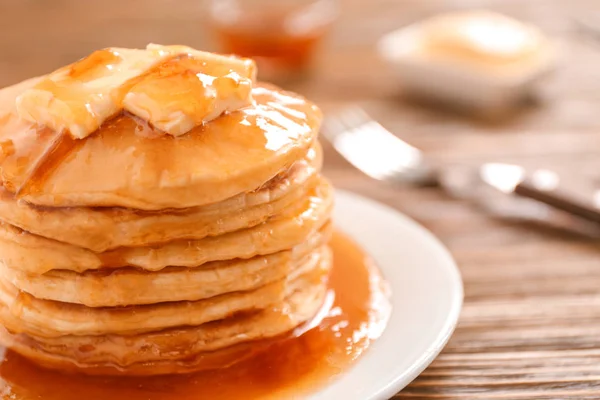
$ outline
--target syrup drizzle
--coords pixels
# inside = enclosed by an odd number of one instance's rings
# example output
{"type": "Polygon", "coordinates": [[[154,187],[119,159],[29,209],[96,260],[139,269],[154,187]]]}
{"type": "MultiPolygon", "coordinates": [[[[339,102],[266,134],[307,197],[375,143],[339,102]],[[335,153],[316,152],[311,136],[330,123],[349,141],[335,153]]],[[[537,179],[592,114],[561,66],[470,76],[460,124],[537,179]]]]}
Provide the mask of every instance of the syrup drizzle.
{"type": "Polygon", "coordinates": [[[67,156],[81,144],[79,140],[73,138],[68,134],[61,132],[55,132],[48,142],[47,146],[40,156],[32,163],[21,184],[16,190],[16,194],[17,198],[33,194],[42,192],[43,183],[54,171],[67,156]]]}
{"type": "MultiPolygon", "coordinates": [[[[244,61],[240,67],[224,56],[209,61],[197,58],[190,54],[173,53],[140,74],[129,77],[126,66],[134,67],[124,62],[124,55],[113,49],[103,49],[59,70],[37,84],[32,90],[51,96],[46,105],[50,106],[59,101],[63,108],[48,111],[57,119],[54,127],[39,126],[33,128],[45,140],[39,157],[32,160],[16,190],[17,198],[39,192],[45,179],[50,176],[63,159],[80,144],[77,139],[82,139],[80,130],[100,127],[122,113],[122,108],[126,107],[134,115],[145,120],[159,132],[169,132],[178,135],[204,123],[206,119],[213,119],[226,112],[250,105],[253,69],[244,61]],[[114,88],[104,87],[123,78],[123,73],[127,79],[114,88]],[[77,127],[78,133],[69,131],[68,126],[77,127]]],[[[35,117],[44,102],[26,92],[26,101],[16,100],[29,119],[35,117]]],[[[5,158],[10,155],[8,143],[3,142],[2,149],[5,158]]]]}

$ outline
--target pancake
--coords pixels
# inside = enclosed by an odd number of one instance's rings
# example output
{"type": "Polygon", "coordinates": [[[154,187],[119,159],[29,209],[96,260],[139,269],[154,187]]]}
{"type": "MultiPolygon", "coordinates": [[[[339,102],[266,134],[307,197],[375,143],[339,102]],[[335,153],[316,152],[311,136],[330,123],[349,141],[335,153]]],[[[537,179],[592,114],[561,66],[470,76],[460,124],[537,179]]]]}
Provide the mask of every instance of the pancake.
{"type": "MultiPolygon", "coordinates": [[[[132,336],[105,335],[97,336],[63,336],[56,338],[42,338],[24,334],[13,333],[6,329],[0,329],[0,342],[17,352],[43,366],[67,371],[106,375],[122,374],[135,375],[157,375],[188,372],[216,368],[210,360],[213,352],[243,343],[276,337],[292,330],[315,316],[323,304],[327,293],[326,279],[320,277],[317,281],[298,289],[282,302],[259,312],[235,316],[195,327],[185,327],[132,336]]],[[[331,267],[331,252],[326,252],[320,266],[326,270],[331,267]]]]}
{"type": "Polygon", "coordinates": [[[51,271],[43,275],[28,275],[19,270],[5,268],[0,263],[0,280],[4,280],[37,298],[85,305],[89,307],[108,307],[132,305],[151,304],[172,301],[195,301],[231,292],[252,290],[285,277],[297,268],[299,260],[330,240],[332,228],[330,223],[311,235],[307,240],[291,249],[264,256],[259,256],[244,260],[240,259],[207,263],[198,268],[167,267],[159,272],[148,272],[134,268],[120,268],[109,272],[99,271],[90,271],[80,274],[71,271],[59,270],[51,271]]]}
{"type": "Polygon", "coordinates": [[[276,340],[301,334],[328,312],[328,278],[332,262],[328,243],[332,230],[333,188],[321,175],[322,151],[317,139],[322,117],[318,107],[300,96],[256,81],[256,64],[250,59],[206,53],[183,46],[150,45],[145,49],[106,48],[49,74],[0,90],[0,343],[45,367],[92,374],[152,375],[223,368],[266,348],[276,340]]]}
{"type": "MultiPolygon", "coordinates": [[[[78,140],[20,118],[12,111],[0,118],[0,142],[10,147],[10,151],[4,151],[0,161],[0,176],[6,190],[19,195],[27,203],[51,207],[122,207],[143,210],[159,210],[171,208],[189,208],[218,202],[242,193],[253,191],[305,156],[316,140],[322,115],[317,107],[300,96],[266,85],[257,85],[252,89],[253,105],[225,114],[209,123],[197,126],[183,136],[173,137],[128,114],[121,114],[107,121],[93,134],[84,139],[78,140]],[[39,177],[36,171],[44,172],[39,177]]],[[[14,96],[15,89],[7,88],[11,95],[0,94],[0,98],[10,103],[14,96]]],[[[0,105],[0,109],[9,109],[13,106],[0,105]]]]}
{"type": "Polygon", "coordinates": [[[68,270],[79,272],[104,268],[116,268],[126,266],[134,266],[150,271],[158,271],[168,266],[196,267],[210,261],[227,260],[235,258],[248,258],[258,255],[270,254],[290,248],[302,242],[327,222],[333,203],[333,192],[329,182],[319,177],[319,183],[301,202],[283,213],[255,227],[204,239],[175,241],[149,247],[126,247],[103,253],[95,253],[89,250],[48,239],[25,232],[7,224],[0,224],[0,260],[6,267],[23,271],[30,274],[43,274],[51,270],[68,270]]]}
{"type": "Polygon", "coordinates": [[[31,233],[98,252],[102,252],[119,247],[147,245],[166,242],[179,239],[200,239],[207,236],[215,236],[260,224],[306,195],[306,191],[312,186],[322,161],[321,149],[318,145],[310,150],[305,158],[294,163],[291,167],[252,192],[243,193],[219,203],[187,209],[162,210],[157,212],[145,212],[137,210],[120,208],[89,208],[83,207],[61,208],[50,208],[33,206],[24,201],[17,201],[11,193],[0,189],[0,219],[31,233]]]}
{"type": "MultiPolygon", "coordinates": [[[[3,305],[3,310],[0,314],[0,322],[11,331],[45,337],[59,337],[65,335],[87,335],[116,334],[129,335],[180,326],[196,326],[245,311],[263,309],[282,300],[300,287],[305,286],[318,266],[323,251],[316,251],[304,258],[285,278],[250,291],[229,293],[193,302],[172,302],[139,306],[90,308],[85,306],[38,299],[26,293],[20,292],[12,285],[0,282],[0,301],[3,305]]],[[[318,274],[324,273],[319,269],[318,274]]]]}

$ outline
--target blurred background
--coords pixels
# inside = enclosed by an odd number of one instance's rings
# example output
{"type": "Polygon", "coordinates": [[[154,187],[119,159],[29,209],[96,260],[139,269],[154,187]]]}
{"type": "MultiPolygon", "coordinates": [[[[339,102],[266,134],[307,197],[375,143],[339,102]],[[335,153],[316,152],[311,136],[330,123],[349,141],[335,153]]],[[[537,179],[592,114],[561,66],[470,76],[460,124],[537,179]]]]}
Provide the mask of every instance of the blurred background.
{"type": "MultiPolygon", "coordinates": [[[[600,126],[600,39],[596,44],[580,33],[575,20],[588,17],[599,7],[596,0],[355,0],[338,0],[339,14],[323,36],[311,70],[302,80],[281,82],[282,86],[299,92],[318,103],[326,111],[339,104],[358,103],[391,130],[418,147],[423,148],[431,157],[443,160],[482,158],[506,159],[532,157],[541,162],[546,156],[553,155],[552,164],[571,163],[575,157],[582,166],[581,171],[587,170],[588,157],[596,158],[591,150],[600,148],[595,132],[600,126]],[[541,85],[535,102],[522,106],[517,114],[493,123],[442,109],[404,100],[388,67],[377,54],[376,43],[385,33],[443,11],[473,8],[491,9],[539,26],[547,34],[564,42],[568,52],[557,71],[541,85]]],[[[239,9],[246,17],[252,9],[265,13],[276,4],[293,3],[298,1],[230,0],[130,1],[0,0],[0,52],[0,86],[6,86],[29,77],[45,73],[83,57],[96,49],[110,46],[143,47],[150,42],[165,44],[185,44],[200,49],[223,51],[223,34],[216,27],[213,11],[221,5],[221,14],[235,19],[233,9],[239,9]]],[[[331,175],[339,163],[328,163],[331,175]]],[[[323,9],[316,13],[323,17],[323,9]]]]}
{"type": "MultiPolygon", "coordinates": [[[[319,104],[327,114],[347,104],[358,104],[395,134],[422,150],[434,163],[474,165],[488,161],[514,162],[529,168],[546,167],[564,173],[568,180],[584,179],[600,187],[600,34],[581,31],[582,22],[600,32],[600,1],[592,0],[339,0],[302,17],[300,27],[313,26],[296,43],[284,38],[283,50],[296,49],[289,55],[299,70],[282,72],[267,64],[261,71],[275,76],[282,86],[302,94],[319,104]],[[555,71],[541,81],[533,97],[503,116],[493,119],[405,98],[389,66],[379,56],[375,45],[384,34],[444,11],[472,9],[490,9],[538,26],[551,39],[560,42],[565,52],[555,71]]],[[[499,217],[472,200],[453,198],[438,188],[393,185],[378,182],[356,171],[326,143],[325,173],[337,187],[359,192],[395,207],[422,223],[446,244],[458,262],[465,281],[465,304],[459,327],[444,354],[416,381],[400,395],[404,398],[459,398],[496,393],[495,398],[567,398],[585,392],[595,399],[600,391],[598,376],[580,380],[598,369],[599,352],[581,350],[598,348],[600,312],[598,253],[600,246],[598,230],[582,224],[568,227],[560,221],[542,221],[532,214],[521,218],[499,217]]],[[[258,16],[276,16],[280,5],[298,2],[253,0],[177,0],[112,0],[94,1],[0,0],[0,87],[53,70],[106,46],[143,47],[148,43],[185,44],[199,49],[226,51],[234,46],[262,54],[283,45],[267,33],[253,47],[233,35],[249,26],[257,33],[266,29],[258,16]]]]}
{"type": "MultiPolygon", "coordinates": [[[[600,35],[581,30],[582,24],[600,29],[600,11],[597,0],[250,0],[132,0],[126,1],[0,0],[0,86],[10,85],[26,78],[46,73],[83,57],[97,49],[112,46],[144,48],[150,42],[162,44],[185,44],[199,49],[229,52],[238,49],[251,55],[283,55],[283,66],[261,62],[261,76],[302,94],[314,101],[328,114],[345,105],[356,104],[363,108],[392,132],[423,151],[433,163],[471,165],[492,161],[517,163],[528,168],[546,167],[560,172],[574,180],[584,179],[597,185],[600,179],[600,35]],[[556,69],[537,86],[534,96],[500,117],[490,118],[404,97],[390,66],[377,54],[377,41],[387,33],[443,12],[470,9],[493,10],[539,27],[551,40],[560,43],[564,51],[556,69]],[[295,39],[282,34],[280,22],[287,14],[302,10],[295,20],[295,39]]],[[[400,209],[429,228],[457,253],[480,244],[494,246],[516,242],[526,237],[546,241],[551,234],[560,238],[591,234],[587,226],[566,229],[563,223],[540,222],[536,215],[527,215],[524,222],[491,215],[486,207],[466,200],[452,198],[438,188],[395,186],[375,181],[354,169],[326,143],[325,172],[338,187],[361,192],[400,209]]]]}

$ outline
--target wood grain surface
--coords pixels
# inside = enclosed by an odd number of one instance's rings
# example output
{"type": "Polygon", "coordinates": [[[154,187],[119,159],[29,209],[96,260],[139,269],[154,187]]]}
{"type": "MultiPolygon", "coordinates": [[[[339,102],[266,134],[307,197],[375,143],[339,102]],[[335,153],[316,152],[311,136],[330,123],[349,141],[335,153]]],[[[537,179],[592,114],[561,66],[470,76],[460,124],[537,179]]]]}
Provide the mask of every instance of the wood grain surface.
{"type": "MultiPolygon", "coordinates": [[[[422,149],[436,162],[473,164],[485,160],[508,161],[560,169],[574,178],[589,177],[600,182],[600,45],[586,41],[574,28],[573,17],[597,15],[600,28],[600,5],[597,0],[499,0],[495,1],[455,0],[342,0],[343,12],[309,80],[289,86],[321,104],[326,113],[345,103],[358,103],[395,133],[422,149]],[[390,79],[390,74],[376,55],[374,43],[385,32],[445,9],[487,7],[536,23],[563,43],[566,55],[557,71],[542,83],[537,100],[522,106],[516,114],[492,121],[403,100],[390,79]]],[[[393,206],[426,226],[450,249],[460,267],[465,283],[465,302],[459,325],[447,348],[427,370],[396,397],[406,399],[600,399],[600,236],[594,227],[573,224],[566,228],[560,216],[550,221],[528,220],[498,216],[477,201],[453,199],[436,188],[393,187],[374,181],[357,172],[327,146],[325,173],[341,188],[353,190],[393,206]]],[[[7,85],[68,63],[98,48],[109,46],[144,46],[147,42],[183,43],[202,48],[214,48],[204,26],[205,4],[201,1],[86,1],[0,0],[0,86],[7,85]]]]}

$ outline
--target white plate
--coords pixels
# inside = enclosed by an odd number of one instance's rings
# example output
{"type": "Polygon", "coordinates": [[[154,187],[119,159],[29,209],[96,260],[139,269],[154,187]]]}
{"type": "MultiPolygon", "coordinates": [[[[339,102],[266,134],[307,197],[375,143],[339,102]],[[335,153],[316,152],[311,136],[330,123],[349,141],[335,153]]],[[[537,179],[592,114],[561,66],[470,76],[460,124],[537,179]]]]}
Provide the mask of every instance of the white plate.
{"type": "Polygon", "coordinates": [[[392,314],[385,332],[358,361],[356,365],[323,390],[311,396],[309,400],[380,400],[389,399],[419,375],[437,356],[449,339],[457,322],[462,303],[463,293],[461,277],[450,254],[430,233],[411,220],[389,207],[348,192],[337,191],[334,218],[337,228],[348,234],[374,258],[392,289],[392,314]]]}

